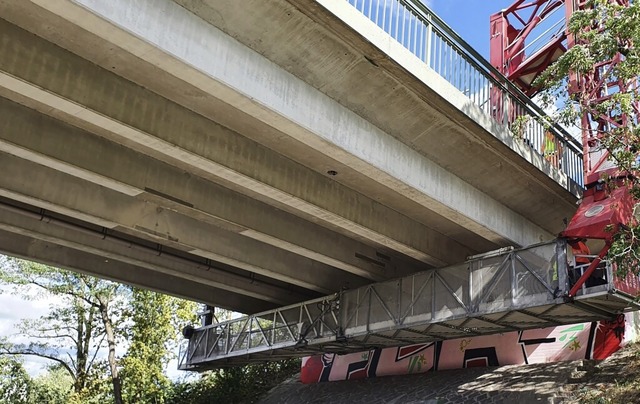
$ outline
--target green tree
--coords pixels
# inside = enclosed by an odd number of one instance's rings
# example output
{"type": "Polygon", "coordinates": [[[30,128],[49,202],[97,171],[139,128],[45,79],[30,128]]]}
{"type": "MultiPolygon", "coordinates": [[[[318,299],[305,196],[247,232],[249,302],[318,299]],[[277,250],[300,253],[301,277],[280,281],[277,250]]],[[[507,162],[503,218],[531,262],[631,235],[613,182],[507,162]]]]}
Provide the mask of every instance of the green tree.
{"type": "Polygon", "coordinates": [[[181,305],[189,305],[186,301],[146,290],[133,289],[130,314],[132,322],[130,334],[130,344],[127,355],[122,359],[124,384],[124,394],[127,402],[144,403],[163,403],[171,384],[169,380],[164,373],[164,369],[172,354],[170,342],[176,338],[176,329],[173,324],[174,314],[181,311],[181,305]]]}
{"type": "Polygon", "coordinates": [[[23,367],[22,363],[12,358],[4,357],[0,357],[0,404],[24,404],[28,403],[29,395],[33,385],[33,382],[23,367]]]}
{"type": "Polygon", "coordinates": [[[49,314],[35,320],[24,320],[19,327],[21,334],[28,337],[32,342],[27,345],[20,345],[4,343],[0,346],[0,355],[31,355],[48,359],[67,372],[73,381],[73,392],[81,396],[92,378],[97,377],[91,373],[97,357],[106,340],[115,403],[122,403],[119,388],[119,377],[115,354],[116,340],[117,336],[114,330],[114,318],[122,318],[122,299],[117,298],[123,289],[122,285],[80,274],[20,260],[7,260],[0,268],[0,281],[17,287],[15,291],[27,299],[35,299],[56,297],[60,302],[51,304],[49,314]]]}
{"type": "MultiPolygon", "coordinates": [[[[49,359],[53,364],[46,375],[34,379],[24,378],[27,387],[17,391],[27,390],[25,403],[77,403],[90,404],[111,401],[118,403],[164,403],[173,385],[164,373],[169,360],[175,356],[179,333],[184,325],[195,321],[196,303],[145,290],[137,289],[84,275],[24,261],[7,259],[0,261],[0,283],[16,286],[14,292],[28,299],[50,299],[55,296],[47,314],[36,320],[23,320],[19,326],[20,334],[29,338],[31,342],[25,345],[12,344],[0,340],[0,357],[32,355],[49,359]],[[116,346],[124,342],[129,345],[127,353],[122,359],[116,356],[116,346]]],[[[20,372],[19,362],[12,361],[13,367],[2,367],[8,372],[20,372]]]]}
{"type": "Polygon", "coordinates": [[[279,361],[271,361],[263,363],[247,365],[240,367],[221,369],[209,372],[198,380],[185,383],[176,383],[172,390],[172,394],[167,398],[167,403],[172,404],[186,403],[195,404],[222,403],[255,403],[270,390],[287,379],[300,372],[301,359],[288,359],[279,361]]]}
{"type": "MultiPolygon", "coordinates": [[[[632,174],[629,179],[632,194],[638,199],[640,195],[640,169],[637,158],[640,148],[640,128],[636,119],[640,114],[639,108],[638,79],[640,75],[640,52],[637,46],[640,42],[640,3],[633,1],[627,8],[609,0],[590,0],[585,9],[574,13],[568,24],[569,39],[575,44],[542,74],[535,85],[545,88],[542,97],[547,106],[563,104],[555,118],[564,125],[597,132],[599,147],[609,153],[610,158],[622,169],[632,174]],[[615,93],[607,99],[594,102],[593,95],[600,88],[615,93]],[[621,88],[605,83],[619,82],[626,83],[621,88]],[[597,117],[609,117],[600,121],[609,123],[597,126],[597,117]],[[592,75],[597,66],[604,66],[597,69],[599,77],[592,75]],[[597,80],[581,80],[580,77],[591,77],[597,80]],[[615,59],[617,63],[609,64],[604,63],[615,59]],[[599,83],[598,79],[603,79],[605,84],[599,83]],[[632,118],[623,120],[624,115],[632,118]],[[570,97],[569,86],[573,90],[570,97]]],[[[609,252],[609,258],[616,262],[622,274],[629,270],[640,273],[640,228],[635,221],[618,233],[609,252]]]]}
{"type": "Polygon", "coordinates": [[[31,384],[29,395],[28,403],[67,404],[72,400],[73,390],[73,379],[69,375],[65,368],[59,365],[50,366],[47,372],[34,378],[31,384]]]}

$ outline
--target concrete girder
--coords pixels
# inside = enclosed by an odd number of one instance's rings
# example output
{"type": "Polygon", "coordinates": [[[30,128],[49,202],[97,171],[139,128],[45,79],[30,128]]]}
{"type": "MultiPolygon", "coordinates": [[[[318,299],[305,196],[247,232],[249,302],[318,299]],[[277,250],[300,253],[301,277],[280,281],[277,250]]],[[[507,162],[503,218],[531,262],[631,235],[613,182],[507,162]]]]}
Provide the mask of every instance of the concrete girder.
{"type": "Polygon", "coordinates": [[[312,260],[240,235],[217,228],[198,220],[178,213],[149,201],[138,199],[19,158],[5,153],[0,153],[0,161],[4,169],[0,181],[0,196],[100,225],[147,240],[159,243],[231,266],[321,293],[332,293],[344,287],[355,286],[367,283],[364,279],[312,260]]]}
{"type": "Polygon", "coordinates": [[[226,290],[212,287],[203,283],[191,281],[181,277],[166,276],[158,277],[156,271],[111,259],[63,246],[50,242],[7,231],[0,227],[0,251],[4,254],[57,267],[79,272],[98,277],[184,298],[219,307],[231,309],[245,313],[255,313],[276,305],[251,297],[226,290]]]}
{"type": "MultiPolygon", "coordinates": [[[[168,251],[159,249],[128,239],[112,231],[107,232],[94,228],[84,227],[78,223],[37,213],[24,208],[0,203],[0,228],[12,233],[52,243],[70,249],[80,251],[124,264],[131,265],[146,271],[153,271],[156,277],[167,277],[170,281],[179,278],[198,283],[220,290],[227,290],[233,293],[276,305],[284,305],[315,297],[314,292],[302,293],[284,285],[280,286],[255,277],[248,273],[240,275],[215,267],[211,263],[194,256],[178,256],[168,251]]],[[[101,272],[97,274],[101,276],[108,274],[101,272]]],[[[90,271],[90,267],[86,267],[85,272],[90,271]]]]}
{"type": "Polygon", "coordinates": [[[165,163],[58,121],[49,117],[0,97],[0,151],[26,159],[127,195],[140,197],[212,225],[286,250],[363,277],[378,281],[418,271],[425,268],[388,254],[389,260],[378,259],[376,249],[211,182],[177,169],[165,163]],[[365,261],[357,256],[376,260],[377,264],[365,261]]]}
{"type": "Polygon", "coordinates": [[[377,182],[451,221],[461,224],[477,234],[496,243],[530,244],[552,235],[466,183],[316,90],[175,4],[167,1],[107,3],[90,0],[72,1],[37,1],[35,3],[132,54],[239,109],[252,114],[263,122],[310,148],[354,169],[360,174],[377,182]]]}
{"type": "Polygon", "coordinates": [[[194,113],[48,43],[6,23],[0,24],[3,50],[15,56],[0,62],[0,85],[4,86],[3,95],[129,147],[231,188],[367,243],[373,243],[404,254],[433,266],[460,261],[477,250],[477,244],[471,249],[412,219],[305,167],[194,113]],[[54,71],[75,73],[57,82],[54,71]],[[32,69],[25,70],[20,67],[27,58],[32,69]],[[24,81],[34,82],[35,86],[24,81]]]}

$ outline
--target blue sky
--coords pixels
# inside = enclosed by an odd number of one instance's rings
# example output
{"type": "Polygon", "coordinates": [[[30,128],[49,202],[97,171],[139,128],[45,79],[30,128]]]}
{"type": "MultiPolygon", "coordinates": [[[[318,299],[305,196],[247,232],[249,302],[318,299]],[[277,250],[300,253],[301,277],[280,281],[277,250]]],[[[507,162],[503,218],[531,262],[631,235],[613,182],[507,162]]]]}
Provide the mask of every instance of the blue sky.
{"type": "Polygon", "coordinates": [[[465,41],[471,45],[487,59],[489,59],[489,23],[491,15],[513,4],[515,0],[423,0],[435,13],[458,33],[465,41]]]}

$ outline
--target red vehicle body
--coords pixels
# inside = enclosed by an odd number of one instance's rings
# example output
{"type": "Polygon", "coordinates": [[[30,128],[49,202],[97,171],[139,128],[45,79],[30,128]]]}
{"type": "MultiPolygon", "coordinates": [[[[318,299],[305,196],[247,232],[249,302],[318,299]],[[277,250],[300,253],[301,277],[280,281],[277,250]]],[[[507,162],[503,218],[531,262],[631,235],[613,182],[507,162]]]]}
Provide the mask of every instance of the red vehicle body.
{"type": "MultiPolygon", "coordinates": [[[[614,94],[636,89],[639,81],[622,82],[611,73],[613,68],[625,58],[619,53],[611,59],[593,66],[593,70],[584,74],[570,73],[568,80],[568,97],[580,101],[585,190],[579,208],[560,236],[566,238],[570,244],[586,239],[599,248],[597,256],[569,292],[569,297],[574,296],[608,253],[613,238],[620,229],[636,220],[633,215],[636,202],[629,191],[630,173],[622,171],[608,159],[609,155],[600,145],[601,137],[617,127],[626,126],[630,123],[638,124],[640,109],[636,102],[633,114],[621,114],[616,108],[611,108],[606,112],[598,111],[597,107],[605,104],[614,94]]],[[[573,13],[591,7],[587,0],[518,0],[509,7],[491,16],[490,35],[491,63],[531,98],[541,90],[534,84],[537,77],[571,47],[577,45],[577,39],[567,31],[567,24],[573,13]],[[546,28],[543,44],[538,44],[535,50],[531,51],[532,33],[546,28]],[[549,19],[553,14],[558,21],[558,12],[562,15],[555,27],[549,19]]],[[[629,0],[609,0],[610,3],[625,7],[629,7],[629,0]]],[[[596,25],[591,29],[601,29],[596,25]]]]}

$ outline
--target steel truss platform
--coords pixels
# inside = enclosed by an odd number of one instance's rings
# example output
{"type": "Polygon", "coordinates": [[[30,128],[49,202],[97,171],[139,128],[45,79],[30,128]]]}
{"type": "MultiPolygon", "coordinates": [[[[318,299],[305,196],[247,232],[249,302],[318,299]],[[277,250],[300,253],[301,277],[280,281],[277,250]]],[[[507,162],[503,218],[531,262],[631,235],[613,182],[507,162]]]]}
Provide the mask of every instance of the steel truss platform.
{"type": "Polygon", "coordinates": [[[192,334],[182,347],[179,356],[179,369],[198,371],[262,361],[304,356],[324,352],[345,353],[362,351],[374,347],[395,346],[545,327],[611,318],[622,312],[640,308],[633,296],[618,289],[610,265],[606,265],[606,284],[581,289],[573,299],[566,298],[569,287],[567,245],[563,239],[522,249],[504,249],[472,258],[463,264],[422,272],[402,278],[345,291],[329,296],[192,330],[192,334]]]}

